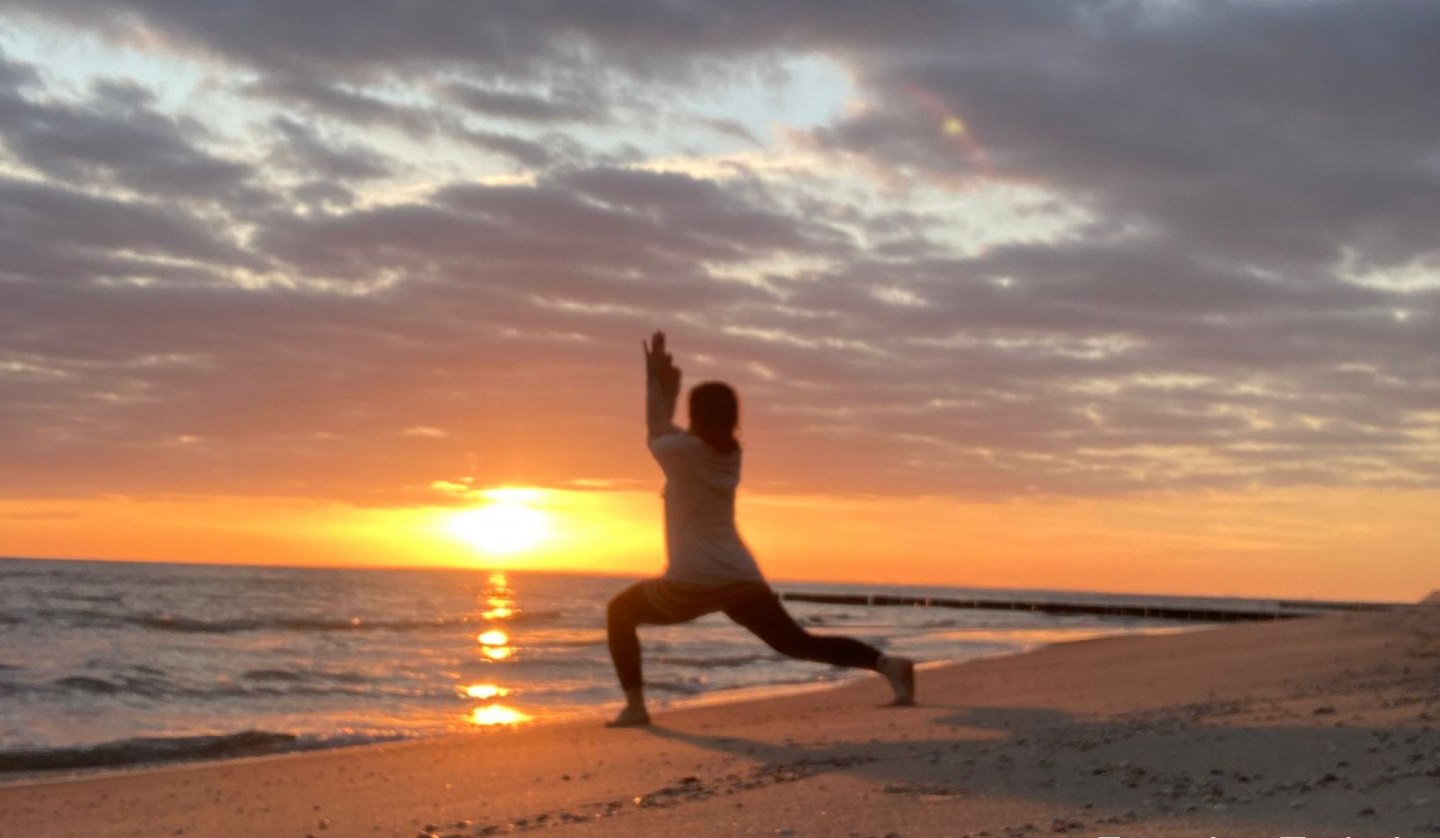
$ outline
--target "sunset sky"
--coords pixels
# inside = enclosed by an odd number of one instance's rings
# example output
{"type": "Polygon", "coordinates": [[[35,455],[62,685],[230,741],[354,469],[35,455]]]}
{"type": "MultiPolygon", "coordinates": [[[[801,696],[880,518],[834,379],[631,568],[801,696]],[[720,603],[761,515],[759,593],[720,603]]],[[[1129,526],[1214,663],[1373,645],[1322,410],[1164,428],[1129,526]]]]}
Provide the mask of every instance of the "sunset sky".
{"type": "Polygon", "coordinates": [[[739,524],[771,578],[1415,600],[1440,582],[1440,3],[1375,0],[879,2],[213,2],[0,0],[0,555],[306,564],[442,564],[651,573],[661,568],[660,474],[643,447],[641,337],[665,328],[688,383],[723,377],[741,391],[746,465],[739,524]]]}

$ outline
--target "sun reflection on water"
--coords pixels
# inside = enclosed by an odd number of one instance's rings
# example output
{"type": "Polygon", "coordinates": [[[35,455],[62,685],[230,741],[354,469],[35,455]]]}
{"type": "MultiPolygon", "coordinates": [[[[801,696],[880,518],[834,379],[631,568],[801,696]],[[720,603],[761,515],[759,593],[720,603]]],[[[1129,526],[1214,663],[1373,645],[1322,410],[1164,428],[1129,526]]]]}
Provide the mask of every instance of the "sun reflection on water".
{"type": "Polygon", "coordinates": [[[515,725],[530,720],[530,716],[512,707],[500,704],[491,704],[481,707],[474,708],[468,718],[471,723],[478,726],[492,726],[515,725]]]}
{"type": "MultiPolygon", "coordinates": [[[[503,572],[495,572],[488,577],[487,584],[479,598],[487,607],[481,613],[481,617],[490,624],[476,636],[480,654],[486,662],[496,663],[512,659],[518,651],[508,632],[493,623],[514,617],[518,608],[507,577],[503,572]]],[[[457,688],[462,696],[491,703],[471,708],[465,718],[469,724],[488,727],[514,725],[530,720],[531,716],[516,708],[496,701],[511,695],[512,690],[499,684],[488,682],[461,684],[457,688]]]]}
{"type": "Polygon", "coordinates": [[[487,659],[493,661],[502,661],[513,657],[516,652],[515,647],[509,644],[509,637],[504,631],[497,629],[490,629],[478,635],[477,640],[481,647],[481,654],[487,659]]]}
{"type": "Polygon", "coordinates": [[[504,646],[508,644],[509,640],[508,635],[503,630],[497,629],[489,629],[478,635],[478,642],[486,646],[504,646]]]}
{"type": "Polygon", "coordinates": [[[481,700],[507,696],[512,691],[507,688],[488,683],[466,685],[461,691],[463,695],[481,700]]]}

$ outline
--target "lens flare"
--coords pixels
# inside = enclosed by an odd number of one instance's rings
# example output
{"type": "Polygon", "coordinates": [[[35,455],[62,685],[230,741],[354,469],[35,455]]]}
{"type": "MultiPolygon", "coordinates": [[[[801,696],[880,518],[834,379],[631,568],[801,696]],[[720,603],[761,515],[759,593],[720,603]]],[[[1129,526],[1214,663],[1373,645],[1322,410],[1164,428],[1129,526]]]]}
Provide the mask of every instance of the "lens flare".
{"type": "Polygon", "coordinates": [[[906,84],[902,88],[911,99],[928,111],[938,125],[941,135],[960,150],[968,163],[984,176],[992,173],[990,157],[975,135],[970,124],[966,121],[938,94],[917,84],[906,84]]]}

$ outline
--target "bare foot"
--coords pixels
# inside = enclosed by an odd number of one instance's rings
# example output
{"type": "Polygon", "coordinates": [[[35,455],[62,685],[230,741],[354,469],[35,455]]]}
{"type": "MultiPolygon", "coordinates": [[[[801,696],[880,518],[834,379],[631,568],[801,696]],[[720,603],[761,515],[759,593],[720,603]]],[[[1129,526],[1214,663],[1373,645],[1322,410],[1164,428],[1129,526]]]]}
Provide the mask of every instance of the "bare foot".
{"type": "Polygon", "coordinates": [[[889,682],[894,692],[894,699],[883,706],[912,706],[915,702],[915,689],[914,662],[908,659],[899,657],[883,656],[879,662],[878,670],[889,682]]]}
{"type": "Polygon", "coordinates": [[[606,726],[611,728],[644,726],[650,724],[650,718],[647,711],[643,707],[637,708],[626,706],[613,721],[607,722],[606,726]]]}

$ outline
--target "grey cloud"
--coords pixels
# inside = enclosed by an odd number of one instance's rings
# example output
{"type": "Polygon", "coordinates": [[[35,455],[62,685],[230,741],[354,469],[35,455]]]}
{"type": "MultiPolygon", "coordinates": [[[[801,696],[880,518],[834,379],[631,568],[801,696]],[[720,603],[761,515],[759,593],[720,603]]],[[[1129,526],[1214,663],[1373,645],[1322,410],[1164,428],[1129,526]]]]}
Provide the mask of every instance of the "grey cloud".
{"type": "MultiPolygon", "coordinates": [[[[1439,292],[1360,287],[1334,275],[1345,246],[1361,268],[1396,264],[1433,246],[1437,201],[1434,11],[1400,3],[1193,4],[1049,3],[588,6],[414,7],[403,20],[385,7],[249,7],[224,14],[204,5],[56,3],[34,12],[113,32],[132,14],[175,42],[256,69],[259,93],[294,110],[281,122],[308,214],[273,201],[232,208],[254,232],[240,246],[173,208],[85,195],[78,182],[128,177],[116,142],[48,166],[76,187],[1,182],[0,447],[12,469],[0,490],[64,490],[82,468],[97,489],[226,489],[354,497],[364,485],[382,494],[461,470],[486,480],[563,481],[579,473],[650,478],[639,444],[635,339],[656,325],[671,328],[688,380],[723,376],[741,387],[757,488],[1001,496],[1279,485],[1436,486],[1440,469],[1422,417],[1440,408],[1439,292]],[[733,165],[723,181],[609,166],[566,121],[590,119],[573,98],[515,93],[558,89],[593,69],[598,126],[616,117],[615,90],[648,82],[651,101],[755,70],[781,51],[815,49],[844,61],[872,106],[809,133],[811,147],[865,161],[898,184],[1038,183],[1093,216],[1060,240],[1007,243],[960,255],[931,213],[842,202],[815,183],[733,165]],[[339,181],[384,175],[378,162],[332,141],[301,116],[309,110],[418,137],[459,137],[537,172],[532,187],[443,182],[429,195],[361,204],[339,181]],[[459,78],[477,110],[522,124],[514,135],[376,93],[393,80],[459,78]],[[295,285],[245,290],[208,281],[239,265],[295,285]],[[144,274],[166,280],[144,289],[52,280],[144,274]],[[773,260],[761,284],[721,280],[715,272],[773,260]],[[404,440],[395,429],[424,424],[447,429],[445,440],[404,440]],[[962,117],[985,154],[943,130],[950,115],[962,117]]],[[[105,113],[140,114],[139,128],[201,156],[199,135],[133,88],[107,87],[56,119],[126,137],[105,113]]],[[[3,106],[26,114],[37,76],[16,64],[0,64],[3,106]]]]}
{"type": "Polygon", "coordinates": [[[534,123],[598,122],[606,116],[605,107],[597,100],[595,91],[586,92],[572,89],[561,89],[547,95],[486,87],[464,82],[450,82],[440,89],[446,99],[483,115],[534,123]]]}
{"type": "Polygon", "coordinates": [[[9,97],[21,89],[39,84],[41,79],[35,68],[27,64],[11,61],[0,50],[0,96],[9,97]]]}
{"type": "Polygon", "coordinates": [[[775,75],[780,54],[822,50],[853,51],[885,43],[933,42],[934,33],[963,19],[956,6],[942,0],[927,0],[884,9],[863,1],[775,4],[748,0],[719,7],[704,3],[635,2],[629,3],[458,5],[443,2],[346,4],[310,3],[303,8],[268,1],[223,9],[153,0],[101,4],[90,0],[5,0],[0,9],[125,40],[139,34],[174,51],[223,61],[259,74],[250,92],[346,118],[360,125],[387,124],[421,137],[437,130],[436,115],[427,108],[395,104],[373,92],[396,81],[427,87],[440,78],[440,89],[488,113],[541,122],[578,117],[622,99],[635,103],[631,89],[636,82],[677,91],[687,86],[722,87],[733,80],[775,75]],[[508,94],[513,89],[554,89],[559,95],[544,103],[508,94]],[[445,87],[456,79],[468,87],[445,87]]]}
{"type": "Polygon", "coordinates": [[[290,191],[291,197],[302,204],[313,207],[318,207],[328,210],[343,210],[355,204],[357,196],[353,190],[332,180],[312,180],[301,184],[290,191]]]}
{"type": "Polygon", "coordinates": [[[696,2],[589,3],[580,5],[516,4],[483,7],[436,2],[419,3],[383,2],[364,5],[312,3],[302,8],[273,1],[223,9],[154,0],[102,4],[91,0],[8,1],[7,6],[70,25],[119,34],[139,25],[186,46],[257,67],[322,76],[370,78],[385,72],[456,66],[545,80],[558,68],[589,67],[597,63],[639,74],[672,74],[697,64],[715,72],[724,70],[709,63],[713,58],[828,45],[846,49],[913,39],[932,44],[938,30],[987,13],[982,5],[967,11],[952,3],[926,0],[888,9],[858,0],[777,5],[751,0],[718,6],[696,2]]]}
{"type": "MultiPolygon", "coordinates": [[[[369,485],[365,469],[387,469],[386,488],[400,475],[418,486],[450,470],[467,447],[484,461],[473,470],[500,480],[561,481],[577,467],[596,473],[640,472],[627,446],[573,445],[599,432],[629,441],[634,430],[601,405],[637,387],[632,366],[633,336],[691,306],[725,309],[769,298],[751,286],[711,279],[695,269],[697,259],[750,258],[738,237],[770,224],[760,247],[807,247],[810,228],[684,176],[575,172],[528,187],[451,186],[426,202],[305,217],[265,213],[247,256],[298,276],[364,280],[376,270],[399,270],[407,281],[390,291],[359,297],[277,289],[252,291],[215,285],[180,288],[51,284],[56,263],[30,265],[4,290],[7,356],[44,378],[6,378],[6,448],[16,447],[9,489],[63,491],[67,470],[88,462],[86,491],[159,488],[345,493],[346,486],[369,485]],[[444,444],[394,459],[370,446],[421,420],[456,430],[444,444]],[[557,452],[540,464],[513,457],[538,439],[557,452]],[[549,365],[566,388],[533,388],[535,364],[549,365]],[[527,363],[511,372],[514,352],[523,352],[527,363]],[[132,477],[143,461],[145,485],[132,477]]],[[[224,248],[206,250],[154,209],[125,215],[118,204],[62,190],[15,186],[6,207],[64,201],[50,215],[70,218],[73,235],[96,260],[115,260],[122,243],[143,244],[146,221],[157,252],[178,253],[191,244],[191,261],[224,265],[239,255],[224,248]]]]}
{"type": "Polygon", "coordinates": [[[628,294],[615,279],[626,272],[640,272],[627,283],[640,297],[646,293],[639,280],[646,277],[664,283],[674,274],[693,274],[698,261],[745,261],[772,250],[808,253],[823,249],[844,251],[844,239],[823,224],[795,219],[749,202],[710,183],[685,176],[603,169],[566,171],[542,179],[533,187],[454,185],[438,190],[429,202],[389,206],[305,220],[282,218],[257,233],[255,247],[292,264],[303,272],[324,276],[369,276],[380,270],[405,270],[426,275],[489,274],[522,289],[534,289],[555,271],[609,278],[615,292],[628,294]]]}
{"type": "Polygon", "coordinates": [[[457,128],[455,132],[460,138],[479,148],[507,157],[524,166],[536,168],[544,168],[557,160],[557,154],[544,143],[531,140],[512,134],[476,129],[457,128]]]}
{"type": "Polygon", "coordinates": [[[380,126],[391,128],[414,137],[426,138],[434,135],[438,129],[436,114],[428,108],[391,102],[360,89],[352,89],[335,82],[322,81],[323,76],[278,72],[265,75],[244,87],[245,91],[258,96],[276,99],[288,104],[300,106],[344,119],[356,125],[369,127],[380,126]]]}
{"type": "Polygon", "coordinates": [[[708,118],[699,118],[698,123],[721,135],[742,140],[756,147],[763,147],[763,143],[752,131],[739,121],[730,119],[708,118]]]}
{"type": "MultiPolygon", "coordinates": [[[[360,89],[353,89],[334,83],[321,82],[311,76],[293,75],[267,75],[246,88],[250,93],[303,107],[313,114],[336,118],[361,127],[381,127],[396,130],[411,137],[424,140],[448,136],[529,167],[540,168],[584,156],[578,145],[554,133],[537,138],[469,126],[459,115],[426,105],[396,103],[360,89]]],[[[355,157],[353,148],[347,156],[355,157]]]]}
{"type": "Polygon", "coordinates": [[[246,185],[252,171],[245,165],[212,155],[196,145],[204,131],[190,121],[172,119],[152,109],[148,92],[129,84],[112,82],[97,85],[88,101],[78,105],[32,100],[16,89],[0,94],[0,138],[10,153],[24,163],[51,176],[74,183],[112,183],[146,194],[207,199],[254,200],[259,196],[246,185]]]}
{"type": "Polygon", "coordinates": [[[655,173],[627,169],[597,168],[560,174],[556,182],[604,203],[624,208],[657,218],[667,226],[713,243],[732,242],[737,252],[744,249],[763,250],[769,249],[832,253],[845,250],[849,238],[836,227],[788,215],[746,198],[744,182],[732,190],[721,189],[711,182],[679,174],[655,173]]]}
{"type": "Polygon", "coordinates": [[[282,115],[273,119],[271,124],[283,138],[283,144],[278,151],[278,160],[313,177],[344,181],[360,181],[380,178],[393,174],[394,166],[382,156],[367,148],[354,145],[339,145],[318,135],[314,129],[282,115]]]}
{"type": "Polygon", "coordinates": [[[863,78],[875,109],[813,132],[820,146],[847,149],[917,177],[983,175],[972,149],[942,129],[948,115],[960,117],[999,175],[1043,179],[1111,214],[1150,226],[1172,238],[1172,248],[1205,248],[1236,259],[1305,268],[1333,261],[1348,243],[1399,261],[1434,246],[1428,231],[1440,223],[1440,175],[1428,126],[1440,118],[1440,105],[1423,91],[1440,72],[1440,9],[1417,3],[1174,4],[1164,5],[1078,3],[1038,14],[1032,4],[1005,5],[1014,18],[1003,25],[956,29],[954,48],[946,53],[889,51],[878,54],[863,78]]]}
{"type": "Polygon", "coordinates": [[[146,204],[99,197],[57,186],[0,178],[0,257],[0,276],[38,281],[118,279],[159,270],[173,270],[177,260],[202,272],[205,265],[256,267],[261,263],[217,236],[197,218],[146,204]]]}

